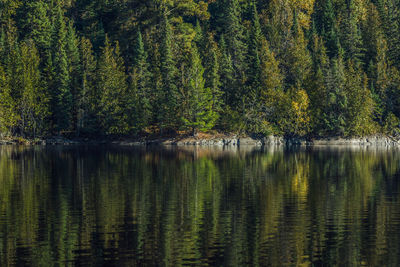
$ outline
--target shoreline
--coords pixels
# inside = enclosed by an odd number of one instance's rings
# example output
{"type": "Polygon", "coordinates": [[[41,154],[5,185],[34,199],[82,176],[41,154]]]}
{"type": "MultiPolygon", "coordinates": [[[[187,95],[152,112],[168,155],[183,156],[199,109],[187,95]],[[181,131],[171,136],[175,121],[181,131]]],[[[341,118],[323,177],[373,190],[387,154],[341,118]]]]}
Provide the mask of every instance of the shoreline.
{"type": "Polygon", "coordinates": [[[378,146],[395,147],[400,146],[400,138],[388,136],[375,136],[355,138],[334,137],[318,138],[310,140],[299,138],[293,138],[287,139],[277,136],[271,136],[260,138],[254,138],[247,136],[240,137],[235,135],[226,135],[224,136],[190,137],[165,138],[151,139],[92,139],[86,138],[74,139],[70,139],[62,137],[52,137],[44,139],[33,139],[11,138],[0,139],[0,145],[89,145],[109,145],[132,146],[151,146],[155,145],[166,146],[200,146],[204,147],[211,146],[223,147],[228,146],[259,146],[257,147],[266,146],[378,146]]]}

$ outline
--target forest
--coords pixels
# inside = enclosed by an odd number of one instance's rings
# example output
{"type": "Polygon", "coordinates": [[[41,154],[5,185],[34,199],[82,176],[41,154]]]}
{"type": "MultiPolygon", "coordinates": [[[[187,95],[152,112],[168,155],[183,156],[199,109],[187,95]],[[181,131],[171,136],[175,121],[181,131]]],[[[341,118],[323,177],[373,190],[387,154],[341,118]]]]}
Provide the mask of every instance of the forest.
{"type": "Polygon", "coordinates": [[[364,136],[374,134],[398,135],[400,130],[400,0],[0,0],[0,132],[2,136],[38,137],[59,134],[77,136],[144,136],[153,134],[164,135],[183,132],[194,134],[200,132],[217,132],[266,135],[283,135],[289,137],[364,136]]]}

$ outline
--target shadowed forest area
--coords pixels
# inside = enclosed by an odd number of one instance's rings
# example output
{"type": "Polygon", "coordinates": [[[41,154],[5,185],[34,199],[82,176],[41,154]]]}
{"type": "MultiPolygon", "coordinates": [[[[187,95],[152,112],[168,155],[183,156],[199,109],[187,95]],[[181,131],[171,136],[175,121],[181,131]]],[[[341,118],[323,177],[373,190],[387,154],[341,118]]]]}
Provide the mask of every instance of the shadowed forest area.
{"type": "Polygon", "coordinates": [[[0,0],[0,133],[4,135],[38,137],[56,134],[66,134],[74,136],[136,136],[182,132],[192,133],[213,131],[249,134],[297,136],[362,136],[380,133],[396,136],[399,131],[400,103],[400,0],[394,0],[111,0],[0,0]]]}

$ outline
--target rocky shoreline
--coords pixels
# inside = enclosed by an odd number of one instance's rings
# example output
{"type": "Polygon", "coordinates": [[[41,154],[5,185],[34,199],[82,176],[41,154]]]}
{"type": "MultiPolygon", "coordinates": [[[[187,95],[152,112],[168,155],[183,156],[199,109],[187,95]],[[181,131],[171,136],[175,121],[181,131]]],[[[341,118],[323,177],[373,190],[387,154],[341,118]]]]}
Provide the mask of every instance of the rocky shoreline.
{"type": "Polygon", "coordinates": [[[133,146],[149,146],[153,145],[174,146],[231,146],[229,147],[240,146],[373,146],[400,147],[400,138],[385,136],[375,136],[359,138],[352,138],[332,137],[309,140],[296,138],[288,139],[277,136],[271,136],[260,138],[243,137],[233,136],[225,136],[221,137],[197,138],[194,137],[178,138],[143,139],[141,140],[111,140],[69,139],[61,137],[54,137],[46,139],[37,139],[33,140],[17,138],[1,139],[0,145],[110,145],[133,146]]]}

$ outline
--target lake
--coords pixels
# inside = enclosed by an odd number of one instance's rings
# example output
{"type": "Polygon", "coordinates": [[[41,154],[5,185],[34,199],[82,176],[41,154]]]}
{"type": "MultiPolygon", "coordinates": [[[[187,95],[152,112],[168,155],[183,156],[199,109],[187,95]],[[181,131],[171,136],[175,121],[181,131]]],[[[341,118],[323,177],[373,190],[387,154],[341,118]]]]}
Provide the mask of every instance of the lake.
{"type": "Polygon", "coordinates": [[[0,154],[0,265],[37,266],[177,266],[181,265],[222,266],[361,266],[400,266],[400,150],[382,148],[320,147],[298,148],[202,148],[188,147],[180,148],[102,147],[88,146],[40,147],[1,146],[0,154]]]}

